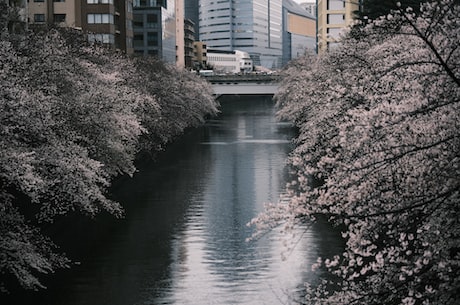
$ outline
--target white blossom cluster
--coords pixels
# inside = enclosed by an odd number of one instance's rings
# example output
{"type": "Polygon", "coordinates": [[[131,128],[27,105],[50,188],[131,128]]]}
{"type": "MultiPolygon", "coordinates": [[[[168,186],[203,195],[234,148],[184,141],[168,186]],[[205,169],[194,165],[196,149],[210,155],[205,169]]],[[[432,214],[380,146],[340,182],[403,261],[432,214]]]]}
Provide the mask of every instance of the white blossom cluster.
{"type": "MultiPolygon", "coordinates": [[[[202,124],[205,115],[217,114],[217,106],[210,86],[198,77],[184,71],[179,71],[156,60],[130,59],[100,46],[88,45],[80,34],[71,30],[57,29],[25,36],[10,34],[4,27],[0,33],[0,291],[14,280],[26,288],[35,289],[42,287],[38,276],[68,265],[68,259],[58,254],[50,239],[43,236],[39,229],[43,222],[51,223],[58,217],[71,213],[77,213],[93,216],[103,210],[120,217],[124,212],[120,204],[110,199],[107,192],[113,178],[120,175],[132,175],[135,171],[135,161],[139,152],[156,152],[188,127],[202,124]]],[[[1,20],[0,25],[8,24],[1,20]]]]}
{"type": "MultiPolygon", "coordinates": [[[[306,57],[291,64],[286,71],[283,85],[276,97],[280,118],[294,121],[299,130],[296,148],[289,157],[298,179],[287,185],[293,200],[282,208],[286,214],[284,221],[313,221],[316,216],[323,215],[342,228],[347,247],[342,254],[331,258],[319,259],[314,268],[325,268],[335,275],[335,280],[325,280],[318,286],[307,285],[305,304],[456,304],[460,298],[460,48],[460,3],[453,0],[427,1],[416,16],[410,9],[402,9],[362,27],[354,27],[338,49],[316,58],[306,57]]],[[[254,222],[261,227],[270,223],[272,209],[254,222]]],[[[276,212],[274,219],[278,223],[282,217],[276,212]]]]}

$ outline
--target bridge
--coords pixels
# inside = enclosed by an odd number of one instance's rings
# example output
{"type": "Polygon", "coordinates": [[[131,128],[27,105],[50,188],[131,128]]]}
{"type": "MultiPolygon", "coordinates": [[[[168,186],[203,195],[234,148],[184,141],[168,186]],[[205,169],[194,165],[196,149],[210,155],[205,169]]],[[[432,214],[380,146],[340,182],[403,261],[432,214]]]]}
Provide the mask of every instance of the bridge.
{"type": "Polygon", "coordinates": [[[278,89],[280,78],[280,76],[275,74],[236,74],[232,75],[219,75],[203,76],[207,81],[211,83],[214,93],[217,97],[223,95],[272,95],[276,93],[278,89]]]}

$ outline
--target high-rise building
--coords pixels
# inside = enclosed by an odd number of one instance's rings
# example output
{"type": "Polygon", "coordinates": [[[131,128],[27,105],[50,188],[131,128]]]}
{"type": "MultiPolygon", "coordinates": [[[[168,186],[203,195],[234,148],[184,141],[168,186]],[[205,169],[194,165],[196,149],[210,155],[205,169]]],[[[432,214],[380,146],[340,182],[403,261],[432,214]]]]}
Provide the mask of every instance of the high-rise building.
{"type": "Polygon", "coordinates": [[[134,35],[133,39],[134,53],[140,55],[150,55],[155,56],[169,63],[176,63],[176,33],[175,0],[134,0],[134,10],[133,25],[134,35]]]}
{"type": "Polygon", "coordinates": [[[195,41],[199,41],[199,0],[184,0],[184,8],[185,18],[188,19],[194,23],[193,28],[194,26],[194,39],[195,41]]]}
{"type": "Polygon", "coordinates": [[[53,24],[81,29],[87,36],[89,41],[95,41],[103,43],[124,51],[129,54],[133,52],[132,45],[133,30],[132,29],[132,0],[29,0],[27,8],[28,12],[28,22],[31,27],[39,27],[42,25],[53,24]]]}
{"type": "Polygon", "coordinates": [[[316,52],[316,18],[305,10],[305,9],[292,0],[283,0],[283,65],[287,64],[290,60],[306,54],[307,52],[314,53],[316,52]]]}
{"type": "Polygon", "coordinates": [[[207,44],[208,48],[226,51],[241,50],[249,53],[255,66],[259,65],[271,69],[281,68],[282,62],[282,0],[254,0],[250,1],[244,0],[225,1],[205,0],[200,0],[199,7],[199,36],[200,40],[207,44]]]}
{"type": "Polygon", "coordinates": [[[317,41],[318,53],[321,53],[329,49],[332,49],[340,44],[340,37],[341,33],[344,29],[352,24],[355,17],[355,12],[360,9],[360,0],[317,0],[317,10],[318,14],[317,19],[317,41]]]}
{"type": "Polygon", "coordinates": [[[184,0],[134,0],[134,19],[133,23],[134,31],[134,37],[133,42],[135,55],[154,56],[163,61],[173,64],[181,68],[191,65],[191,59],[193,55],[193,22],[191,25],[185,20],[184,5],[184,0]]]}

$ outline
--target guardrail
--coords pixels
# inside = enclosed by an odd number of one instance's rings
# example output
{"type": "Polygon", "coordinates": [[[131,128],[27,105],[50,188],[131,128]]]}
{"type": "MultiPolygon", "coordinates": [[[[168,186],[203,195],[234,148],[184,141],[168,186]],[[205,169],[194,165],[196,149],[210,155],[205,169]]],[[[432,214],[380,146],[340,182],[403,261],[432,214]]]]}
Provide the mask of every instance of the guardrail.
{"type": "Polygon", "coordinates": [[[231,74],[227,75],[213,75],[201,76],[212,84],[221,83],[227,83],[248,82],[260,83],[263,82],[265,83],[270,82],[278,82],[281,80],[281,76],[277,74],[231,74]]]}

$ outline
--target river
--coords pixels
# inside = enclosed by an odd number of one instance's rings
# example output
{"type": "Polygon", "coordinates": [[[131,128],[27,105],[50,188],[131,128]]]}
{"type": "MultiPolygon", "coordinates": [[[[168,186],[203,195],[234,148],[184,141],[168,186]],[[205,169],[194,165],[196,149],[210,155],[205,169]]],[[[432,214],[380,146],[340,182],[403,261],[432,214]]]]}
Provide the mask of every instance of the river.
{"type": "MultiPolygon", "coordinates": [[[[264,210],[264,203],[277,201],[289,177],[284,161],[292,147],[293,130],[290,125],[276,120],[273,101],[266,97],[235,97],[222,101],[221,114],[217,118],[210,120],[202,127],[189,132],[159,156],[157,162],[145,164],[133,178],[118,182],[112,196],[126,207],[125,219],[113,220],[103,216],[101,221],[89,220],[79,226],[74,226],[68,253],[76,262],[71,269],[57,274],[56,280],[48,282],[48,290],[27,295],[29,305],[94,305],[219,304],[296,304],[296,300],[301,297],[304,289],[303,283],[316,277],[310,267],[319,255],[328,256],[340,252],[340,239],[337,233],[324,223],[303,232],[291,250],[284,245],[286,236],[275,231],[257,240],[247,241],[255,230],[246,224],[264,210]]],[[[17,302],[27,302],[16,297],[17,302]]]]}

